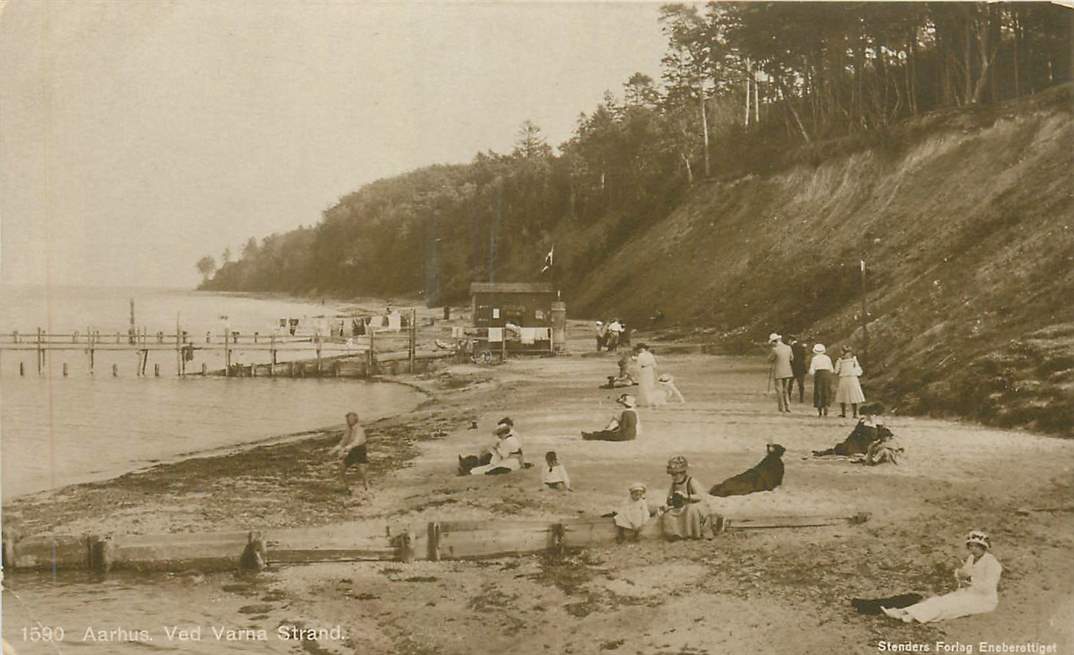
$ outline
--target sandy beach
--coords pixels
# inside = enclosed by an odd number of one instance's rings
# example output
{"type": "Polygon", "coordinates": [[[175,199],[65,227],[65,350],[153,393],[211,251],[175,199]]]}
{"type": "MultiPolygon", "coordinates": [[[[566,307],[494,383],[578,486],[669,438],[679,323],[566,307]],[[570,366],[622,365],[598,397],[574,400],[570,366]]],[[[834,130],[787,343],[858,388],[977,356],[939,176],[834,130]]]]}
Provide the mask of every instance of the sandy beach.
{"type": "MultiPolygon", "coordinates": [[[[5,521],[26,535],[48,529],[64,532],[158,533],[434,519],[592,517],[614,509],[635,479],[648,483],[650,503],[661,503],[669,482],[663,468],[670,454],[687,455],[692,473],[706,488],[759,462],[769,440],[785,446],[786,477],[781,489],[711,502],[726,516],[870,512],[865,525],[731,532],[711,541],[667,543],[652,541],[567,554],[469,562],[319,564],[270,569],[250,588],[230,586],[230,594],[279,592],[258,617],[270,629],[299,612],[310,624],[342,625],[348,638],[316,647],[343,653],[562,653],[877,652],[883,642],[937,642],[1056,643],[1059,653],[1074,648],[1074,576],[1068,561],[1074,537],[1070,503],[1074,442],[945,421],[887,417],[909,454],[898,466],[871,467],[809,458],[809,451],[838,443],[854,425],[852,419],[816,418],[811,406],[795,404],[791,415],[776,414],[774,396],[765,394],[766,370],[761,358],[659,353],[660,368],[674,374],[688,404],[641,410],[643,437],[627,443],[583,442],[578,431],[598,427],[616,413],[615,392],[597,387],[616,368],[612,355],[580,354],[581,341],[572,356],[511,361],[499,366],[454,365],[437,372],[403,379],[429,393],[429,400],[412,413],[372,423],[369,428],[373,492],[352,497],[339,492],[328,450],[339,436],[335,430],[237,452],[165,465],[111,480],[18,499],[5,509],[5,521]],[[991,532],[994,552],[1005,568],[998,611],[926,627],[855,615],[847,599],[916,591],[927,594],[950,591],[952,571],[964,556],[961,537],[973,527],[991,532]],[[513,416],[530,462],[555,449],[574,480],[575,493],[542,491],[537,467],[506,476],[456,477],[456,455],[486,443],[497,418],[513,416]]],[[[226,575],[208,583],[226,586],[226,575]]]]}

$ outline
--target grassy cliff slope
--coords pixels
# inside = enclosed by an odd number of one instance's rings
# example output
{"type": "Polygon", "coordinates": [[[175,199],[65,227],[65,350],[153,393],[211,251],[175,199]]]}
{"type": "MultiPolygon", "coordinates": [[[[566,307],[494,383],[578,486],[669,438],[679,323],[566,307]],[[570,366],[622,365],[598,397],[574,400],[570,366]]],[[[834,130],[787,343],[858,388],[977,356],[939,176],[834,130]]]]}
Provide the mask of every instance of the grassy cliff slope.
{"type": "Polygon", "coordinates": [[[713,340],[740,350],[764,340],[770,330],[801,334],[830,345],[849,342],[862,347],[859,259],[868,261],[869,351],[865,358],[867,392],[882,396],[900,412],[963,415],[990,423],[1074,435],[1074,129],[1070,85],[1036,97],[981,110],[939,112],[905,124],[870,145],[814,146],[813,164],[801,164],[779,173],[703,185],[667,218],[635,236],[571,297],[573,315],[617,313],[642,326],[658,309],[666,317],[660,326],[702,325],[713,340]]]}

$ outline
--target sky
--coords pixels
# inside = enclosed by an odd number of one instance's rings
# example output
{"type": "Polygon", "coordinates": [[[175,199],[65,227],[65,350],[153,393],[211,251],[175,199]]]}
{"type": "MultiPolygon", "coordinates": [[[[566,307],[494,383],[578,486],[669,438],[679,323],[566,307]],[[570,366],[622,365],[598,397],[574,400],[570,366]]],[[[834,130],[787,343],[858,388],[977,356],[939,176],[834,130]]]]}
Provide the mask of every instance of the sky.
{"type": "Polygon", "coordinates": [[[657,25],[658,3],[393,3],[183,0],[174,2],[10,0],[0,15],[0,283],[192,287],[198,282],[195,260],[208,253],[219,259],[225,246],[237,253],[247,239],[317,223],[323,211],[365,183],[429,164],[467,162],[480,150],[510,151],[521,122],[534,120],[554,146],[568,137],[581,111],[590,112],[609,88],[618,95],[624,81],[637,70],[657,78],[665,41],[657,25]]]}

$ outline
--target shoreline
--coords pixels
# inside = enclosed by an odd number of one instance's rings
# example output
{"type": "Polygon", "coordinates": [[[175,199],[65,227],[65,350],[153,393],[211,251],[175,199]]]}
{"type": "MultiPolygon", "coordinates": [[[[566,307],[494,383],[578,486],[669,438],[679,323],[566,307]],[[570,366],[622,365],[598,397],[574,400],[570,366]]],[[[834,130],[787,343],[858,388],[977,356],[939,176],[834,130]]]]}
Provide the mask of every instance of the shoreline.
{"type": "MultiPolygon", "coordinates": [[[[839,441],[853,426],[851,419],[818,419],[795,401],[793,415],[776,415],[772,396],[763,394],[766,369],[761,359],[705,355],[662,356],[689,404],[643,411],[644,434],[637,441],[618,444],[580,441],[576,431],[604,421],[615,411],[614,392],[597,388],[614,357],[588,355],[512,361],[492,368],[457,364],[442,372],[400,378],[427,390],[431,397],[414,411],[369,423],[372,493],[352,498],[333,490],[335,468],[325,455],[339,436],[330,432],[225,456],[197,459],[72,490],[66,495],[18,508],[27,519],[32,511],[75,533],[105,528],[140,533],[361,524],[386,517],[413,521],[597,516],[620,504],[627,484],[638,479],[650,485],[649,501],[659,504],[667,481],[663,466],[669,454],[684,453],[704,487],[756,464],[769,440],[787,446],[785,484],[775,491],[712,501],[720,513],[787,514],[850,510],[870,511],[874,517],[865,525],[729,533],[710,542],[661,542],[593,548],[559,558],[541,555],[470,562],[356,562],[270,567],[260,578],[280,590],[281,599],[265,612],[267,624],[297,615],[322,624],[341,624],[348,635],[347,651],[469,653],[512,648],[520,653],[700,652],[698,644],[724,652],[874,652],[879,641],[1048,641],[1074,647],[1074,575],[1067,561],[1074,539],[1071,513],[1046,511],[1069,502],[1074,443],[1060,438],[926,419],[891,416],[888,423],[910,451],[899,466],[867,467],[811,460],[808,451],[839,441]],[[991,614],[932,625],[906,625],[854,614],[846,599],[915,590],[927,594],[949,591],[951,571],[963,555],[960,539],[972,527],[991,531],[997,556],[1006,568],[999,609],[991,614]],[[506,414],[516,419],[529,461],[540,462],[545,450],[556,450],[569,468],[576,493],[543,492],[535,469],[502,476],[454,476],[454,456],[484,443],[495,420],[506,414]],[[1032,466],[1037,475],[1028,482],[1021,469],[1032,466]]],[[[210,584],[232,585],[227,574],[210,578],[210,584]]]]}

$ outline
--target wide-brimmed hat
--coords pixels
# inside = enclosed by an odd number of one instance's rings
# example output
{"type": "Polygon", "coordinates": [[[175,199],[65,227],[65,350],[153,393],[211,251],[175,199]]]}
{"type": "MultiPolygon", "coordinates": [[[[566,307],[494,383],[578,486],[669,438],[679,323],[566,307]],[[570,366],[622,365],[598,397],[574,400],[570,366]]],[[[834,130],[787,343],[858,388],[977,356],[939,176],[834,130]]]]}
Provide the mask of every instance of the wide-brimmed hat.
{"type": "Polygon", "coordinates": [[[827,351],[823,344],[818,343],[813,346],[812,351],[817,354],[823,354],[827,351]]]}
{"type": "Polygon", "coordinates": [[[978,544],[986,549],[990,549],[990,538],[985,532],[978,530],[973,530],[967,536],[965,542],[967,544],[978,544]]]}
{"type": "Polygon", "coordinates": [[[511,427],[515,426],[513,420],[509,417],[502,417],[497,423],[497,425],[505,425],[511,427]]]}
{"type": "Polygon", "coordinates": [[[768,342],[771,343],[779,340],[783,337],[777,333],[773,333],[775,332],[769,334],[768,342]]]}
{"type": "Polygon", "coordinates": [[[672,375],[665,373],[660,375],[657,379],[659,382],[668,383],[673,382],[674,379],[672,375]]]}
{"type": "Polygon", "coordinates": [[[499,436],[503,436],[511,432],[511,427],[507,425],[503,424],[498,424],[493,433],[499,436]]]}
{"type": "Polygon", "coordinates": [[[629,485],[628,491],[632,492],[636,490],[639,490],[644,493],[648,490],[645,484],[641,482],[636,482],[629,485]]]}
{"type": "Polygon", "coordinates": [[[683,456],[674,456],[669,459],[667,465],[667,473],[670,474],[685,473],[688,468],[688,460],[683,456]]]}
{"type": "Polygon", "coordinates": [[[625,406],[629,408],[634,408],[637,402],[635,396],[631,394],[622,394],[617,398],[616,402],[625,406]]]}

